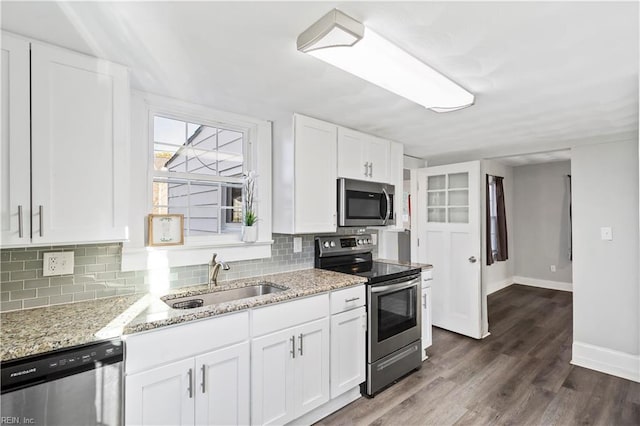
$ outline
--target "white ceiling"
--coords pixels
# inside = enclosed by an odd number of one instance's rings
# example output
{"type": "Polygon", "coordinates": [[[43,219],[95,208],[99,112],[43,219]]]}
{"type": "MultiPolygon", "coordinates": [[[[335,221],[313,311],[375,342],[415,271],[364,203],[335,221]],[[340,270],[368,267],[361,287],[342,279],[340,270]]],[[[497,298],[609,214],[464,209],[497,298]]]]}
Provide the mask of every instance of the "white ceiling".
{"type": "Polygon", "coordinates": [[[561,149],[581,144],[638,138],[638,3],[590,2],[145,2],[86,2],[54,3],[2,1],[2,29],[112,60],[132,67],[132,85],[140,89],[275,121],[276,137],[284,136],[294,111],[403,142],[408,155],[429,158],[430,164],[561,149]],[[347,74],[295,49],[297,35],[334,6],[359,20],[476,94],[476,105],[457,112],[437,114],[347,74]]]}
{"type": "Polygon", "coordinates": [[[571,151],[567,149],[564,150],[523,154],[496,158],[491,159],[508,166],[514,167],[533,164],[547,163],[561,161],[571,161],[571,151]]]}

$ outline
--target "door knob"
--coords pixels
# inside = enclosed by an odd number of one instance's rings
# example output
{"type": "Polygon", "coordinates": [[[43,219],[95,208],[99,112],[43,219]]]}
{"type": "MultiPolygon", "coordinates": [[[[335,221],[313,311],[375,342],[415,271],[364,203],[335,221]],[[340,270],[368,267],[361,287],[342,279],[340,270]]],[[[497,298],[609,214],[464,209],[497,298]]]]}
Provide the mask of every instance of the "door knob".
{"type": "Polygon", "coordinates": [[[470,263],[474,263],[478,260],[474,257],[476,256],[470,256],[472,257],[468,257],[470,258],[468,259],[470,263]]]}

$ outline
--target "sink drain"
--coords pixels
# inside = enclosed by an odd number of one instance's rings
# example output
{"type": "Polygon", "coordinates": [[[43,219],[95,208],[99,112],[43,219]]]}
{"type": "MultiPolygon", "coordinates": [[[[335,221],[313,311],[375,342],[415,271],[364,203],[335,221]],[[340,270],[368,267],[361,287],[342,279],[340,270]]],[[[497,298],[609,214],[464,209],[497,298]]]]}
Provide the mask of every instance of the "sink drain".
{"type": "Polygon", "coordinates": [[[189,300],[183,301],[172,304],[173,309],[190,309],[194,308],[201,307],[205,304],[203,299],[191,299],[189,300]]]}

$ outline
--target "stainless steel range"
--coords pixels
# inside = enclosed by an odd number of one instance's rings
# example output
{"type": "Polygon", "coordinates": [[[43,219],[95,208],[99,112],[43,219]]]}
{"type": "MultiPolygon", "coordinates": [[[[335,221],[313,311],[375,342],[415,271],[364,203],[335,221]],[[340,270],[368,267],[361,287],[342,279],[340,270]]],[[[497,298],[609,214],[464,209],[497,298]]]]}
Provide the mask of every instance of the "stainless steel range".
{"type": "Polygon", "coordinates": [[[406,266],[374,261],[372,257],[373,244],[371,234],[348,236],[324,236],[315,238],[315,267],[361,276],[367,278],[367,311],[368,319],[367,342],[367,379],[363,389],[364,394],[372,396],[405,375],[421,367],[421,322],[420,295],[421,290],[420,269],[406,266]]]}

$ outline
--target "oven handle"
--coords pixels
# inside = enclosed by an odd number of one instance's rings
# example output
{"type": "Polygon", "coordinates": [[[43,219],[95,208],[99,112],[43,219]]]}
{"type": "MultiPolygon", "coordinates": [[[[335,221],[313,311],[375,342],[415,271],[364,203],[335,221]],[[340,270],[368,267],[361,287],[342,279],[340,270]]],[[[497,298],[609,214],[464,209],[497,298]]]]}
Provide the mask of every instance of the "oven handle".
{"type": "Polygon", "coordinates": [[[380,286],[371,286],[370,289],[371,293],[379,293],[399,290],[416,286],[420,286],[420,278],[416,278],[408,282],[404,282],[392,285],[380,286]]]}

